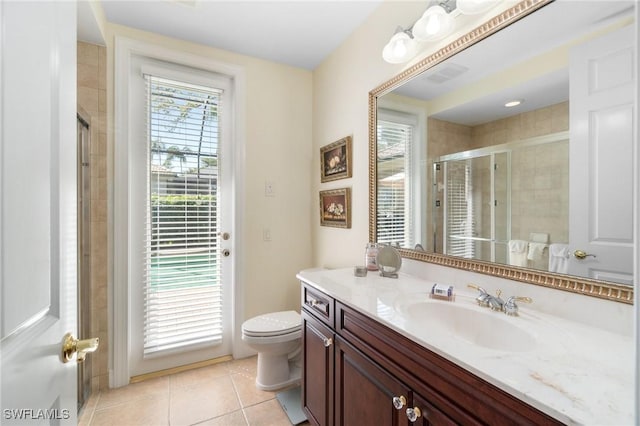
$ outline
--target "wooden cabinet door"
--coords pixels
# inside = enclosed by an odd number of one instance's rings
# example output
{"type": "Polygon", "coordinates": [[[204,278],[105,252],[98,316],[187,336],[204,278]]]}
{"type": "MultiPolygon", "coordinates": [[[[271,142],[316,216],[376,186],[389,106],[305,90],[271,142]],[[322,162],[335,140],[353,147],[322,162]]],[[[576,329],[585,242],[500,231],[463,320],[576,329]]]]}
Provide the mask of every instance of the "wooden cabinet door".
{"type": "Polygon", "coordinates": [[[409,408],[413,412],[407,412],[407,418],[410,424],[425,426],[458,425],[456,423],[424,398],[419,395],[420,394],[413,393],[412,403],[409,408]],[[411,421],[415,418],[413,422],[411,421]]]}
{"type": "Polygon", "coordinates": [[[364,355],[338,336],[336,336],[336,344],[335,379],[336,377],[335,396],[336,405],[335,412],[335,424],[343,426],[364,425],[396,426],[401,425],[407,425],[408,421],[405,413],[406,407],[406,401],[409,401],[409,391],[405,386],[364,355]],[[405,404],[398,409],[394,408],[394,397],[403,399],[405,404]]]}
{"type": "Polygon", "coordinates": [[[302,404],[306,415],[311,424],[322,426],[333,426],[334,364],[334,334],[332,330],[323,324],[303,309],[302,313],[303,331],[303,352],[304,356],[302,380],[302,404]]]}

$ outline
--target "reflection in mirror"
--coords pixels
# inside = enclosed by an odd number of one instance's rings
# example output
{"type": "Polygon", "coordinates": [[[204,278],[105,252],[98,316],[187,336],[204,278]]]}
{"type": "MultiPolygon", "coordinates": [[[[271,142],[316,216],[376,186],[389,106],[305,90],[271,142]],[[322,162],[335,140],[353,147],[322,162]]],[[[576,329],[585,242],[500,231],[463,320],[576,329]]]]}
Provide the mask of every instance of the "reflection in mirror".
{"type": "Polygon", "coordinates": [[[376,110],[376,176],[375,235],[377,242],[397,243],[404,248],[545,271],[622,284],[632,285],[633,249],[633,94],[635,90],[634,1],[555,1],[506,28],[409,79],[394,90],[374,97],[376,110]]]}

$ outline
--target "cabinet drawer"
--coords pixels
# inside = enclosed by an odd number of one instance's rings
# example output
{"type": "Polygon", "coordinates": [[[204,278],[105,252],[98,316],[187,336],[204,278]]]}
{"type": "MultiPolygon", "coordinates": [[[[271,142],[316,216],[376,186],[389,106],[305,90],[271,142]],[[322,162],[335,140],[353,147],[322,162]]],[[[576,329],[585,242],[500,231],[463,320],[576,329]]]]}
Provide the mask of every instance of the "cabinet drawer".
{"type": "Polygon", "coordinates": [[[319,291],[314,289],[303,283],[302,300],[302,306],[309,312],[318,318],[318,319],[332,328],[334,328],[334,300],[328,296],[319,291]]]}

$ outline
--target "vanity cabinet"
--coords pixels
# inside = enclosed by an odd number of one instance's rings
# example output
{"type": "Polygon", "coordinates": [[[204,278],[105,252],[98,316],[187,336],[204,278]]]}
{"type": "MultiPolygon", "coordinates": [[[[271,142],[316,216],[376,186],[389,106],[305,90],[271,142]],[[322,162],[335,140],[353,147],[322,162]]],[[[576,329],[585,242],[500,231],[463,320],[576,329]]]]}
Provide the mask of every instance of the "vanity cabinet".
{"type": "Polygon", "coordinates": [[[370,359],[350,345],[338,335],[336,339],[335,384],[335,425],[405,425],[410,424],[409,415],[415,416],[414,424],[425,425],[456,425],[454,421],[420,397],[404,384],[391,375],[370,359]],[[407,409],[411,410],[408,414],[407,409]]]}
{"type": "Polygon", "coordinates": [[[321,425],[333,425],[333,406],[331,402],[334,398],[334,331],[302,309],[303,350],[302,395],[302,402],[307,418],[312,424],[321,425]]]}
{"type": "Polygon", "coordinates": [[[520,400],[377,321],[328,296],[308,284],[302,283],[303,349],[304,353],[303,384],[303,407],[311,424],[348,426],[365,424],[370,425],[451,425],[455,424],[474,425],[550,425],[562,423],[520,400]]]}

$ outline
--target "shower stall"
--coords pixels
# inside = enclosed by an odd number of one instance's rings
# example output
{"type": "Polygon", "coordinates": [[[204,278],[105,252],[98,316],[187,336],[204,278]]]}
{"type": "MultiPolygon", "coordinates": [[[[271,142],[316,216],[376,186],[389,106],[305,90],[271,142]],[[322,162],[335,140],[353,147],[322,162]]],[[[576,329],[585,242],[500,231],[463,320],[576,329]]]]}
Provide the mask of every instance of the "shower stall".
{"type": "Polygon", "coordinates": [[[510,195],[511,169],[510,152],[476,152],[472,154],[466,153],[454,154],[442,157],[434,165],[433,176],[435,184],[436,216],[434,244],[436,251],[456,256],[505,263],[507,258],[507,244],[510,238],[510,225],[511,199],[510,195]]]}
{"type": "MultiPolygon", "coordinates": [[[[543,233],[551,236],[552,241],[562,242],[568,239],[568,174],[569,168],[568,155],[569,143],[567,131],[466,151],[443,155],[435,159],[433,166],[433,243],[436,252],[457,256],[506,264],[509,263],[509,240],[529,240],[531,233],[543,233]]],[[[536,267],[547,268],[543,258],[541,265],[529,264],[536,267]]]]}
{"type": "MultiPolygon", "coordinates": [[[[90,155],[91,144],[90,129],[90,116],[78,107],[77,120],[77,210],[78,241],[77,306],[78,334],[79,338],[85,338],[92,335],[90,327],[91,319],[91,219],[91,188],[90,155]]],[[[83,407],[91,392],[91,376],[92,364],[91,357],[87,357],[83,362],[77,363],[78,375],[78,412],[83,407]]]]}

